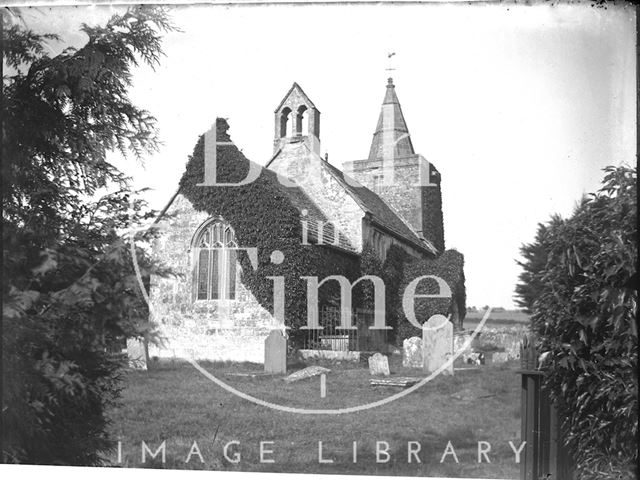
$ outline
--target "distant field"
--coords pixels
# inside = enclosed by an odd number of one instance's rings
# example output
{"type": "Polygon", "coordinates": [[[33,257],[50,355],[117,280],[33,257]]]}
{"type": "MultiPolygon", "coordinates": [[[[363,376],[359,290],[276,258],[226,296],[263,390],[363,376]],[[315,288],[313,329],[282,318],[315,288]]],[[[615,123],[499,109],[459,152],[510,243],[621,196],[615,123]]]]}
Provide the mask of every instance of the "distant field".
{"type": "MultiPolygon", "coordinates": [[[[486,324],[501,325],[528,325],[530,320],[529,315],[523,312],[515,310],[509,310],[505,311],[492,311],[486,324]]],[[[484,310],[478,310],[480,311],[467,312],[464,322],[465,326],[479,323],[484,314],[484,310]]]]}

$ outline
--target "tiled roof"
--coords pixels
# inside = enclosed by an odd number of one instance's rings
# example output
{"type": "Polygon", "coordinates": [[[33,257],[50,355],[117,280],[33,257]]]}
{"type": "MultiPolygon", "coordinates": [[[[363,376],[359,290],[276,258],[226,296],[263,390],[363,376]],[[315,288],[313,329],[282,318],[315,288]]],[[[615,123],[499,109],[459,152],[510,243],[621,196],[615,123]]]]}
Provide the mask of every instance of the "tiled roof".
{"type": "Polygon", "coordinates": [[[278,106],[274,112],[277,113],[289,97],[294,90],[297,89],[310,107],[317,109],[313,103],[299,85],[295,81],[291,87],[278,106]]]}
{"type": "Polygon", "coordinates": [[[395,91],[395,87],[391,78],[389,78],[386,92],[376,129],[373,137],[369,155],[369,160],[381,159],[383,155],[383,150],[385,141],[393,141],[393,157],[398,157],[412,155],[415,153],[401,107],[395,91]],[[389,135],[385,136],[385,128],[389,135]]]}
{"type": "Polygon", "coordinates": [[[345,174],[340,170],[327,162],[322,163],[341,184],[354,198],[363,208],[366,212],[370,213],[376,223],[394,232],[401,237],[418,246],[420,246],[436,253],[435,248],[427,241],[419,237],[415,231],[386,203],[375,193],[367,188],[361,185],[355,180],[350,177],[345,181],[345,174]]]}
{"type": "MultiPolygon", "coordinates": [[[[322,236],[323,240],[322,245],[333,246],[352,253],[357,251],[342,232],[338,231],[338,242],[334,245],[337,228],[332,224],[320,209],[302,189],[301,187],[295,187],[285,186],[278,182],[281,189],[288,197],[293,205],[301,212],[301,221],[306,221],[309,243],[316,244],[319,237],[319,226],[321,221],[323,226],[322,236]]],[[[291,183],[295,183],[291,179],[291,183]]]]}

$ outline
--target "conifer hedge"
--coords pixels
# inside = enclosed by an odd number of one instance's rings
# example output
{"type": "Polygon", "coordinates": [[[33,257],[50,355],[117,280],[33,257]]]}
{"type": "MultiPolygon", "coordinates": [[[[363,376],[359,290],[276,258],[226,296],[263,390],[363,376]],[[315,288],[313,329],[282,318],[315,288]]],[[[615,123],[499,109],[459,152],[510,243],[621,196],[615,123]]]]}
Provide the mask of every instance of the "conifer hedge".
{"type": "Polygon", "coordinates": [[[637,173],[628,167],[607,167],[602,189],[582,202],[569,219],[553,218],[544,228],[546,233],[537,237],[540,249],[547,254],[543,269],[530,269],[539,293],[532,306],[532,322],[543,358],[541,368],[545,373],[545,386],[558,408],[566,440],[574,459],[580,479],[624,479],[637,477],[638,444],[637,297],[637,173]]]}
{"type": "MultiPolygon", "coordinates": [[[[125,175],[107,161],[112,150],[140,158],[157,150],[159,141],[154,117],[131,102],[128,95],[133,67],[143,64],[156,68],[162,55],[162,32],[174,30],[167,10],[161,7],[133,5],[125,11],[114,14],[104,25],[81,25],[79,38],[86,37],[86,44],[69,49],[57,35],[33,32],[22,18],[22,10],[12,7],[3,14],[3,65],[9,66],[3,78],[1,190],[3,214],[2,365],[0,423],[0,446],[3,463],[82,465],[102,465],[116,444],[110,436],[108,410],[118,401],[126,359],[118,353],[126,337],[149,338],[148,313],[133,266],[129,239],[124,232],[144,224],[155,214],[147,209],[125,175]]],[[[141,275],[162,275],[162,269],[139,248],[135,249],[141,275]]],[[[137,236],[151,241],[155,232],[137,236]]]]}

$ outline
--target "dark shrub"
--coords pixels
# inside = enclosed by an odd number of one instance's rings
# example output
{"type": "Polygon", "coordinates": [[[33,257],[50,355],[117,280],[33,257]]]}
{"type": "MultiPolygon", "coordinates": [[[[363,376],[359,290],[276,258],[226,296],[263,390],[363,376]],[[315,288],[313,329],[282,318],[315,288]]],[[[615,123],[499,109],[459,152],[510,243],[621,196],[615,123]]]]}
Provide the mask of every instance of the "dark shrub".
{"type": "Polygon", "coordinates": [[[634,279],[637,265],[637,191],[635,170],[625,167],[607,167],[601,190],[582,202],[571,217],[565,220],[555,217],[540,230],[535,242],[527,250],[547,253],[524,258],[530,276],[521,278],[533,289],[520,288],[521,295],[534,290],[537,295],[532,304],[532,327],[539,338],[539,349],[546,354],[542,367],[545,372],[545,385],[549,390],[562,418],[566,441],[576,462],[580,476],[584,479],[608,479],[633,478],[636,473],[638,420],[637,348],[638,344],[636,316],[637,302],[637,285],[634,279]]]}

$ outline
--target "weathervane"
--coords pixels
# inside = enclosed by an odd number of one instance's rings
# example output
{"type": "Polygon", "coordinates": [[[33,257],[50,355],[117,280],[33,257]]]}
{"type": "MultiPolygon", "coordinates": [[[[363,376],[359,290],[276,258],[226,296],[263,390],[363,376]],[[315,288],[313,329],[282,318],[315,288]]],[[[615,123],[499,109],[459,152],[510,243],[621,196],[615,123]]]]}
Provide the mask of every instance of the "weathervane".
{"type": "Polygon", "coordinates": [[[393,64],[392,57],[393,57],[397,54],[394,52],[390,52],[387,54],[388,60],[388,66],[385,70],[390,72],[395,70],[395,68],[393,68],[393,64]]]}

